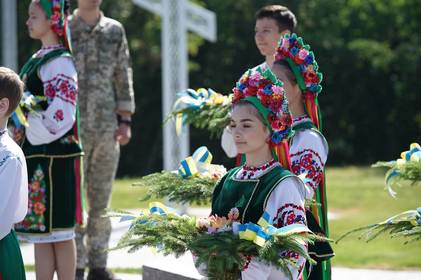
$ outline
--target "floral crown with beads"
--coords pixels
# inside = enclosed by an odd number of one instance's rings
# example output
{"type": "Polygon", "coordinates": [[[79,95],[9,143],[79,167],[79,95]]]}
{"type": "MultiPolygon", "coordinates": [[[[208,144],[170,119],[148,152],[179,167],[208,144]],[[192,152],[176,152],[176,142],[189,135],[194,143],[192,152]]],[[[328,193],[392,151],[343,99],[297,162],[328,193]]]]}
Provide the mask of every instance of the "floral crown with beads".
{"type": "Polygon", "coordinates": [[[268,69],[264,71],[260,67],[256,70],[248,70],[240,79],[233,90],[232,104],[234,105],[240,101],[246,101],[252,103],[263,117],[265,124],[271,131],[271,145],[279,145],[290,133],[290,129],[292,120],[288,107],[288,102],[285,95],[285,91],[283,87],[283,83],[268,69]]]}
{"type": "Polygon", "coordinates": [[[319,67],[315,59],[314,53],[310,50],[310,46],[304,43],[302,38],[293,33],[292,35],[286,34],[279,40],[278,47],[275,54],[275,62],[284,60],[288,63],[292,70],[299,86],[303,93],[311,93],[316,96],[321,92],[322,88],[320,84],[323,78],[323,74],[317,71],[319,67]]]}

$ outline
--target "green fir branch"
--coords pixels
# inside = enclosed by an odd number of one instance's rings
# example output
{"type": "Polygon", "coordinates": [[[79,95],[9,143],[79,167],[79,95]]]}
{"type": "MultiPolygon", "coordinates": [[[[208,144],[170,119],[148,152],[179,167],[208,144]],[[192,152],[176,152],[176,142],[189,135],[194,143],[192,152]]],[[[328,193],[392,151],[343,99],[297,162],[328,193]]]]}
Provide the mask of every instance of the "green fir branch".
{"type": "Polygon", "coordinates": [[[181,113],[185,116],[184,123],[191,125],[197,128],[207,130],[211,133],[211,137],[217,137],[221,136],[224,129],[229,123],[230,106],[221,104],[211,105],[206,104],[199,109],[188,108],[177,111],[172,113],[173,117],[181,113]]]}
{"type": "Polygon", "coordinates": [[[143,247],[154,247],[165,255],[172,254],[179,256],[190,250],[196,258],[196,265],[206,264],[208,275],[208,279],[212,280],[229,279],[237,279],[240,272],[246,263],[246,257],[251,256],[259,258],[264,262],[275,266],[290,276],[289,266],[297,264],[286,256],[280,256],[279,253],[287,250],[291,250],[303,256],[312,263],[315,263],[310,257],[303,246],[304,242],[310,243],[322,238],[312,234],[293,234],[283,237],[276,236],[271,238],[262,248],[251,241],[241,239],[230,231],[210,234],[204,232],[196,227],[196,219],[188,216],[180,216],[173,214],[162,215],[152,214],[144,214],[135,219],[127,233],[121,239],[115,248],[110,249],[112,250],[128,248],[129,252],[133,252],[143,247]]]}
{"type": "Polygon", "coordinates": [[[167,171],[161,171],[163,172],[154,173],[143,177],[137,182],[134,185],[148,188],[147,192],[141,200],[144,201],[152,199],[160,199],[165,197],[169,199],[169,201],[185,204],[185,203],[202,205],[210,202],[215,184],[217,182],[216,179],[197,177],[182,178],[175,173],[167,171]]]}

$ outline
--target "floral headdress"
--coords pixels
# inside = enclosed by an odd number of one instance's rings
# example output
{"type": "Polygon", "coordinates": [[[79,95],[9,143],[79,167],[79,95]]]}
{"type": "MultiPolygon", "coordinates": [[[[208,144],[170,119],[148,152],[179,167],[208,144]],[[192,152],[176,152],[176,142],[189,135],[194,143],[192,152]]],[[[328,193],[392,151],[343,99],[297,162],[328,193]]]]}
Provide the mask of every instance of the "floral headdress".
{"type": "Polygon", "coordinates": [[[39,0],[40,4],[47,16],[47,17],[51,22],[51,28],[59,37],[63,39],[65,46],[71,51],[71,45],[70,32],[68,27],[67,18],[64,10],[65,6],[65,0],[39,0]]]}
{"type": "Polygon", "coordinates": [[[234,105],[240,101],[246,101],[252,103],[262,116],[265,124],[271,132],[270,144],[277,158],[286,169],[290,166],[289,161],[288,146],[287,139],[290,133],[290,128],[292,123],[292,119],[289,111],[288,104],[282,82],[269,70],[263,71],[260,67],[256,70],[249,70],[241,77],[233,91],[232,104],[234,105]]]}
{"type": "Polygon", "coordinates": [[[310,50],[310,46],[304,43],[302,38],[293,33],[292,35],[286,34],[280,40],[275,55],[275,62],[285,60],[289,65],[295,77],[299,87],[303,93],[305,100],[306,109],[315,125],[320,129],[321,127],[321,116],[317,98],[318,94],[322,91],[321,81],[322,83],[323,75],[318,71],[319,67],[315,59],[314,53],[310,50]]]}

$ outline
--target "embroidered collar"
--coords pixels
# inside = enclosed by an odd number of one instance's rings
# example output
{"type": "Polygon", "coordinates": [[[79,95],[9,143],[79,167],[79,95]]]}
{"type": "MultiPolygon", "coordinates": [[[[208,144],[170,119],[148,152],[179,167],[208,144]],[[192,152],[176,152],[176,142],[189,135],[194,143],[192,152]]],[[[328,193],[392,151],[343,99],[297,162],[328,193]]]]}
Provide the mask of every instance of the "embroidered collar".
{"type": "Polygon", "coordinates": [[[55,44],[57,45],[46,46],[48,47],[43,47],[35,53],[34,57],[39,57],[43,56],[51,51],[58,49],[62,49],[65,47],[61,44],[55,44]]]}
{"type": "Polygon", "coordinates": [[[302,116],[294,117],[293,120],[292,127],[296,126],[305,122],[311,122],[311,119],[306,115],[300,115],[302,116]]]}
{"type": "Polygon", "coordinates": [[[273,159],[260,166],[256,167],[249,166],[245,164],[239,173],[239,179],[252,179],[258,177],[264,173],[265,173],[270,169],[277,163],[279,163],[275,160],[273,159]]]}

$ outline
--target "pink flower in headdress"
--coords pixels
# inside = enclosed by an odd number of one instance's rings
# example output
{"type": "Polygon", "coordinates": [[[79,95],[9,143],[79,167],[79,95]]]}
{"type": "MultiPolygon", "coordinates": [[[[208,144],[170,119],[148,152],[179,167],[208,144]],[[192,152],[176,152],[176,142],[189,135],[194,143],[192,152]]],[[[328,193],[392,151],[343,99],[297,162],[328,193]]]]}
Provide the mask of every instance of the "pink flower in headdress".
{"type": "Polygon", "coordinates": [[[256,72],[252,74],[249,78],[249,85],[254,87],[258,87],[259,85],[260,80],[261,82],[262,77],[260,73],[258,72],[256,72]]]}
{"type": "Polygon", "coordinates": [[[289,40],[286,38],[282,38],[280,48],[284,50],[288,50],[289,48],[289,40]]]}
{"type": "Polygon", "coordinates": [[[274,85],[273,84],[272,89],[273,93],[278,95],[282,95],[284,91],[283,87],[278,86],[274,85]]]}
{"type": "Polygon", "coordinates": [[[298,54],[298,57],[302,60],[304,61],[308,55],[310,53],[305,49],[301,49],[298,54]]]}

